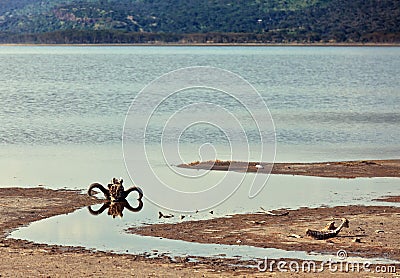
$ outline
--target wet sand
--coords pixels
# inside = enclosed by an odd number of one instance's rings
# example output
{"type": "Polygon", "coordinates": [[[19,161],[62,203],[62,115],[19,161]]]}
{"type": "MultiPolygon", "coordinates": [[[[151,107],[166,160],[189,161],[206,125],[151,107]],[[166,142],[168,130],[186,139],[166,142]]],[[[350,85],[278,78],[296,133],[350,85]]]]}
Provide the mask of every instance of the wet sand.
{"type": "Polygon", "coordinates": [[[291,175],[314,176],[336,178],[380,177],[400,177],[400,160],[367,160],[351,161],[329,162],[301,163],[276,163],[272,164],[268,163],[232,161],[221,161],[217,160],[213,161],[200,162],[196,161],[189,164],[181,164],[177,166],[182,168],[224,171],[251,172],[255,172],[263,174],[276,174],[291,175]]]}

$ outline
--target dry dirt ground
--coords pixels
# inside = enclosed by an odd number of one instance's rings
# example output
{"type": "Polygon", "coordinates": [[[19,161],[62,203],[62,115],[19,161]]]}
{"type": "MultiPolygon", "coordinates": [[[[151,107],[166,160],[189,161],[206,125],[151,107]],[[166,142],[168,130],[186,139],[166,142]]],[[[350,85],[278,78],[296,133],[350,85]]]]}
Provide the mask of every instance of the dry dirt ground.
{"type": "MultiPolygon", "coordinates": [[[[52,190],[40,188],[0,188],[0,277],[177,277],[229,277],[233,276],[246,277],[313,277],[315,273],[303,273],[279,272],[275,267],[272,272],[260,272],[255,268],[240,267],[235,265],[239,261],[217,258],[196,258],[196,263],[183,257],[172,262],[170,258],[162,257],[153,259],[132,255],[120,255],[104,252],[95,252],[79,247],[70,247],[38,244],[25,241],[5,238],[12,230],[38,220],[61,214],[70,213],[81,207],[101,202],[75,191],[63,190],[52,190]]],[[[346,207],[310,209],[306,208],[290,211],[286,216],[273,216],[265,213],[234,215],[230,217],[199,221],[187,221],[177,224],[162,224],[130,229],[134,233],[199,242],[252,245],[262,247],[274,247],[291,250],[317,251],[335,253],[340,249],[346,250],[350,256],[355,254],[367,257],[384,257],[400,260],[400,237],[398,233],[400,221],[400,208],[390,207],[374,207],[348,206],[346,207]],[[337,238],[321,241],[304,237],[304,229],[309,228],[319,229],[332,219],[347,217],[350,221],[350,228],[342,231],[337,238]],[[303,236],[300,238],[288,237],[291,233],[303,236]],[[352,242],[357,238],[362,242],[352,242]]],[[[396,265],[397,273],[333,273],[339,277],[399,277],[400,265],[396,265]]],[[[318,277],[327,277],[333,274],[327,270],[321,273],[317,273],[318,277]]],[[[399,201],[394,196],[387,201],[399,201]]]]}

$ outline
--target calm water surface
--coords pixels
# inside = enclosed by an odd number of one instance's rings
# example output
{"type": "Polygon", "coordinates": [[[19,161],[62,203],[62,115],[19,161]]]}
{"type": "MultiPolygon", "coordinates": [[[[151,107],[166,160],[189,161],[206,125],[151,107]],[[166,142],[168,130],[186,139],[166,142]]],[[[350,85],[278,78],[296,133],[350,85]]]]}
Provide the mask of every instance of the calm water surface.
{"type": "MultiPolygon", "coordinates": [[[[269,108],[275,124],[277,141],[277,161],[303,161],[384,158],[399,158],[400,116],[400,48],[362,47],[343,48],[339,47],[61,47],[0,47],[0,102],[2,106],[0,113],[0,166],[3,170],[0,176],[0,184],[21,186],[43,184],[50,186],[83,187],[93,180],[104,181],[115,175],[124,175],[121,147],[121,138],[124,119],[130,105],[137,93],[152,80],[170,71],[189,66],[212,66],[229,70],[243,77],[259,91],[269,108]]],[[[205,142],[223,144],[217,130],[193,129],[181,144],[188,152],[187,158],[198,159],[196,149],[205,142]]],[[[194,101],[200,96],[194,94],[184,99],[173,100],[162,112],[168,116],[181,106],[194,101]]],[[[212,98],[220,98],[220,102],[226,102],[230,100],[215,93],[212,98]]],[[[227,155],[226,151],[219,151],[219,158],[227,155]]]]}
{"type": "MultiPolygon", "coordinates": [[[[124,164],[121,143],[122,130],[126,113],[136,94],[154,79],[170,71],[189,66],[212,66],[229,70],[243,77],[257,89],[268,106],[275,124],[277,161],[327,161],[332,160],[400,158],[400,48],[364,47],[107,47],[4,47],[0,48],[0,152],[0,186],[31,186],[44,185],[50,188],[86,189],[89,184],[95,181],[106,183],[114,176],[122,176],[130,184],[124,164]]],[[[123,219],[113,219],[105,214],[93,217],[84,209],[72,214],[38,222],[13,234],[14,237],[49,243],[80,245],[92,248],[122,252],[127,239],[130,253],[149,252],[154,249],[173,254],[183,254],[187,248],[194,248],[198,254],[226,253],[254,257],[266,250],[227,251],[225,247],[206,246],[195,247],[171,241],[164,246],[160,240],[126,235],[122,230],[128,226],[159,222],[157,215],[159,208],[146,201],[142,211],[134,214],[127,212],[123,219]],[[111,240],[107,233],[115,233],[115,241],[111,240]],[[76,227],[67,232],[63,225],[76,227]],[[213,248],[224,248],[215,252],[213,248]]],[[[246,178],[241,188],[229,199],[214,209],[214,216],[206,212],[184,219],[202,219],[234,213],[254,212],[261,206],[267,209],[287,207],[334,205],[357,203],[372,204],[371,199],[387,194],[400,194],[398,179],[360,179],[352,180],[273,176],[265,188],[255,199],[249,200],[246,193],[250,183],[246,178]]],[[[186,161],[199,160],[198,148],[209,141],[217,147],[219,159],[229,159],[229,152],[218,129],[191,129],[183,137],[180,150],[186,161]]],[[[192,95],[174,99],[159,112],[167,118],[180,107],[196,101],[200,95],[192,95]]],[[[162,158],[152,157],[159,172],[171,175],[162,158]]],[[[214,94],[211,100],[227,104],[230,100],[224,95],[214,94]]],[[[189,184],[176,184],[182,188],[201,188],[200,181],[194,181],[189,184]]],[[[157,153],[157,140],[149,140],[149,149],[157,153]]],[[[217,180],[222,173],[209,173],[209,180],[217,180]]],[[[257,140],[250,135],[249,144],[257,145],[257,140]]],[[[239,107],[232,105],[232,113],[240,113],[239,107]]],[[[140,184],[144,191],[149,184],[140,184]]]]}

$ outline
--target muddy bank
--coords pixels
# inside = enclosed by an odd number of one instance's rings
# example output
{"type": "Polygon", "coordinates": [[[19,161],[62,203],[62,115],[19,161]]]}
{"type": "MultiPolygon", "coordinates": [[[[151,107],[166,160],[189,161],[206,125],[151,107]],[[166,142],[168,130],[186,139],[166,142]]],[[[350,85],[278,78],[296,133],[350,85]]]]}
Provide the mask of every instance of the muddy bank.
{"type": "Polygon", "coordinates": [[[23,226],[35,221],[57,215],[70,213],[81,207],[102,202],[102,201],[80,194],[80,191],[68,190],[52,190],[41,188],[0,188],[0,227],[4,237],[12,230],[18,227],[23,226]]]}
{"type": "Polygon", "coordinates": [[[375,201],[390,202],[396,203],[400,203],[400,196],[384,196],[386,197],[383,197],[379,198],[373,200],[375,201]]]}
{"type": "Polygon", "coordinates": [[[353,161],[331,162],[299,163],[274,163],[274,164],[254,162],[224,161],[215,160],[217,161],[212,161],[200,162],[196,161],[189,164],[181,164],[177,166],[182,168],[224,171],[251,172],[291,175],[316,176],[323,177],[346,178],[369,177],[400,177],[400,160],[367,160],[353,161]]]}
{"type": "Polygon", "coordinates": [[[265,248],[277,248],[287,250],[293,250],[324,253],[328,252],[334,254],[339,250],[344,249],[351,256],[374,257],[388,258],[400,261],[400,237],[398,233],[398,228],[400,224],[400,208],[377,206],[340,206],[331,208],[301,208],[297,210],[290,210],[289,214],[281,216],[271,215],[262,212],[254,214],[241,214],[228,217],[197,221],[188,221],[177,224],[161,224],[130,228],[129,232],[137,234],[204,243],[217,243],[235,245],[247,245],[265,248]],[[338,227],[343,216],[350,221],[350,227],[342,230],[337,237],[326,240],[316,240],[305,235],[306,228],[321,230],[328,223],[335,220],[338,227]]]}

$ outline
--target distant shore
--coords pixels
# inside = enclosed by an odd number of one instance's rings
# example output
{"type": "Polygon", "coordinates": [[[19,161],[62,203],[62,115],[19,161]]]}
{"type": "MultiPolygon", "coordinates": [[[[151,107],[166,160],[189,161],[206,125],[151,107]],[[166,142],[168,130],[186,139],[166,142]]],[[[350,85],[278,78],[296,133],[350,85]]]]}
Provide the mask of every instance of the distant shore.
{"type": "Polygon", "coordinates": [[[236,47],[234,46],[247,47],[312,47],[400,47],[400,43],[171,43],[157,42],[155,43],[114,43],[84,44],[45,44],[37,43],[39,44],[27,43],[0,43],[0,46],[76,46],[80,47],[87,46],[89,47],[94,46],[157,46],[195,46],[217,47],[219,46],[224,47],[229,46],[236,47]]]}

